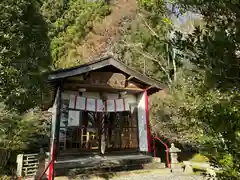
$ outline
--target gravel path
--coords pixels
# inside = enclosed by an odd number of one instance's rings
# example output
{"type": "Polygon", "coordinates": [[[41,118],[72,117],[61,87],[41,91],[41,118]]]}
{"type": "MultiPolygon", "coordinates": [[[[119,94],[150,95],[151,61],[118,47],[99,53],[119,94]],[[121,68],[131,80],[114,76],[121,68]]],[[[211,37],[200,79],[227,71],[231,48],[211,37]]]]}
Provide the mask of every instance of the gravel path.
{"type": "Polygon", "coordinates": [[[166,174],[166,172],[150,172],[148,173],[131,174],[119,175],[106,175],[102,176],[86,177],[56,177],[56,180],[205,180],[207,179],[199,175],[181,174],[166,174]]]}
{"type": "Polygon", "coordinates": [[[150,173],[146,174],[140,174],[128,176],[115,177],[110,180],[203,180],[205,179],[201,176],[195,175],[173,175],[175,174],[168,175],[164,175],[153,173],[150,173]]]}

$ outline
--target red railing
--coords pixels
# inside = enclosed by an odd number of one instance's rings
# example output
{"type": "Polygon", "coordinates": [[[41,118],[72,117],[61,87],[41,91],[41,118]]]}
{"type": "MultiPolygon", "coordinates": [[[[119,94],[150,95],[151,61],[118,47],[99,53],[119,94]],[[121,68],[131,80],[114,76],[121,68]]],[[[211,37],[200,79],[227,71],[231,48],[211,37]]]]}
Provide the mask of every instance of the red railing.
{"type": "Polygon", "coordinates": [[[45,169],[42,173],[38,179],[38,180],[42,180],[43,177],[48,169],[49,169],[48,176],[48,180],[53,180],[54,176],[54,163],[55,159],[56,147],[56,143],[54,142],[51,155],[51,160],[48,164],[45,169]]]}
{"type": "Polygon", "coordinates": [[[52,162],[53,164],[53,160],[51,160],[48,164],[45,169],[42,173],[38,179],[38,180],[42,180],[43,177],[51,164],[52,162]]]}
{"type": "Polygon", "coordinates": [[[157,140],[163,144],[165,146],[166,150],[166,159],[167,167],[170,168],[171,168],[170,162],[169,159],[169,149],[166,143],[163,142],[159,137],[155,136],[151,139],[153,140],[153,145],[154,157],[156,157],[156,149],[155,140],[157,140]]]}

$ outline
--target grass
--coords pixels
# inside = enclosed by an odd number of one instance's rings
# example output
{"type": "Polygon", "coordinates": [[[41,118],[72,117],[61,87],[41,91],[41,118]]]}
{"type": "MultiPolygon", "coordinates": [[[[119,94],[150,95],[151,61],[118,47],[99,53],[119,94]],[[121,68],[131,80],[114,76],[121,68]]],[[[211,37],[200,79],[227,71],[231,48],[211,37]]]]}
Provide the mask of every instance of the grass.
{"type": "Polygon", "coordinates": [[[12,178],[9,176],[0,176],[0,180],[10,180],[12,178]]]}
{"type": "Polygon", "coordinates": [[[205,156],[201,154],[197,153],[199,154],[194,155],[192,159],[189,161],[193,162],[204,163],[208,163],[209,161],[209,159],[205,156]]]}

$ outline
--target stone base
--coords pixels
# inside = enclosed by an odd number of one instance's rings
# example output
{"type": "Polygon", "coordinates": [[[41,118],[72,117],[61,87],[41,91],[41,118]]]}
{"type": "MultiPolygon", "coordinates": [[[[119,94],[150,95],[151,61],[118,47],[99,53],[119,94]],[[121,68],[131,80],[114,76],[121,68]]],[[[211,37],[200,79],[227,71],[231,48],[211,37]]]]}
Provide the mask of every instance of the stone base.
{"type": "Polygon", "coordinates": [[[183,169],[182,164],[178,163],[173,163],[175,164],[171,164],[171,171],[174,172],[183,172],[183,169]]]}
{"type": "Polygon", "coordinates": [[[144,169],[165,169],[166,168],[165,163],[158,163],[154,162],[156,163],[148,163],[143,165],[144,169]]]}
{"type": "Polygon", "coordinates": [[[154,157],[152,161],[152,162],[161,163],[161,158],[155,157],[154,157]]]}
{"type": "Polygon", "coordinates": [[[193,170],[192,166],[191,166],[189,161],[183,161],[184,167],[184,172],[187,173],[193,173],[193,170]]]}
{"type": "MultiPolygon", "coordinates": [[[[45,174],[42,178],[42,180],[48,180],[48,178],[45,174]]],[[[34,179],[35,180],[39,180],[39,177],[35,176],[34,179]]]]}

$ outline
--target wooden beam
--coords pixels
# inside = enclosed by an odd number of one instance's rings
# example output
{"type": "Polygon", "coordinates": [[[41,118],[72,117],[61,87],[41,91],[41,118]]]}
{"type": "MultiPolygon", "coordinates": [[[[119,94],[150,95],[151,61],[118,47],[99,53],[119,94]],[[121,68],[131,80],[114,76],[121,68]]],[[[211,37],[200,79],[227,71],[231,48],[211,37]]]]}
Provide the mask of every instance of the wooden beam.
{"type": "Polygon", "coordinates": [[[147,85],[152,85],[160,89],[166,88],[168,87],[164,84],[163,84],[156,80],[150,78],[136,71],[131,69],[121,62],[119,61],[114,60],[116,59],[109,59],[111,65],[117,68],[123,72],[124,72],[129,75],[132,76],[133,76],[141,82],[147,85]]]}
{"type": "Polygon", "coordinates": [[[127,66],[121,62],[116,60],[112,57],[104,57],[106,58],[101,58],[96,61],[94,61],[78,66],[70,68],[64,69],[59,70],[55,71],[49,75],[48,79],[50,80],[48,81],[55,81],[59,79],[75,76],[86,73],[92,71],[99,70],[105,67],[110,66],[117,68],[114,71],[118,70],[130,76],[129,79],[133,79],[131,78],[133,77],[143,84],[148,85],[152,85],[159,89],[163,89],[168,87],[164,84],[163,84],[156,80],[150,78],[136,71],[131,69],[127,66]]]}
{"type": "Polygon", "coordinates": [[[109,59],[105,59],[94,63],[91,63],[83,65],[76,67],[71,68],[60,71],[57,71],[49,75],[48,79],[51,80],[59,79],[64,78],[65,78],[78,75],[99,69],[109,65],[109,59]]]}
{"type": "Polygon", "coordinates": [[[80,88],[86,88],[88,92],[89,91],[96,92],[96,91],[101,92],[116,92],[118,93],[122,91],[126,91],[130,93],[134,93],[143,92],[144,90],[145,89],[137,88],[122,88],[107,86],[98,86],[94,85],[94,86],[90,84],[82,84],[68,83],[64,83],[63,87],[65,91],[66,90],[72,90],[76,91],[80,88]]]}
{"type": "Polygon", "coordinates": [[[127,78],[127,81],[129,81],[135,77],[133,76],[131,76],[127,78]]]}

